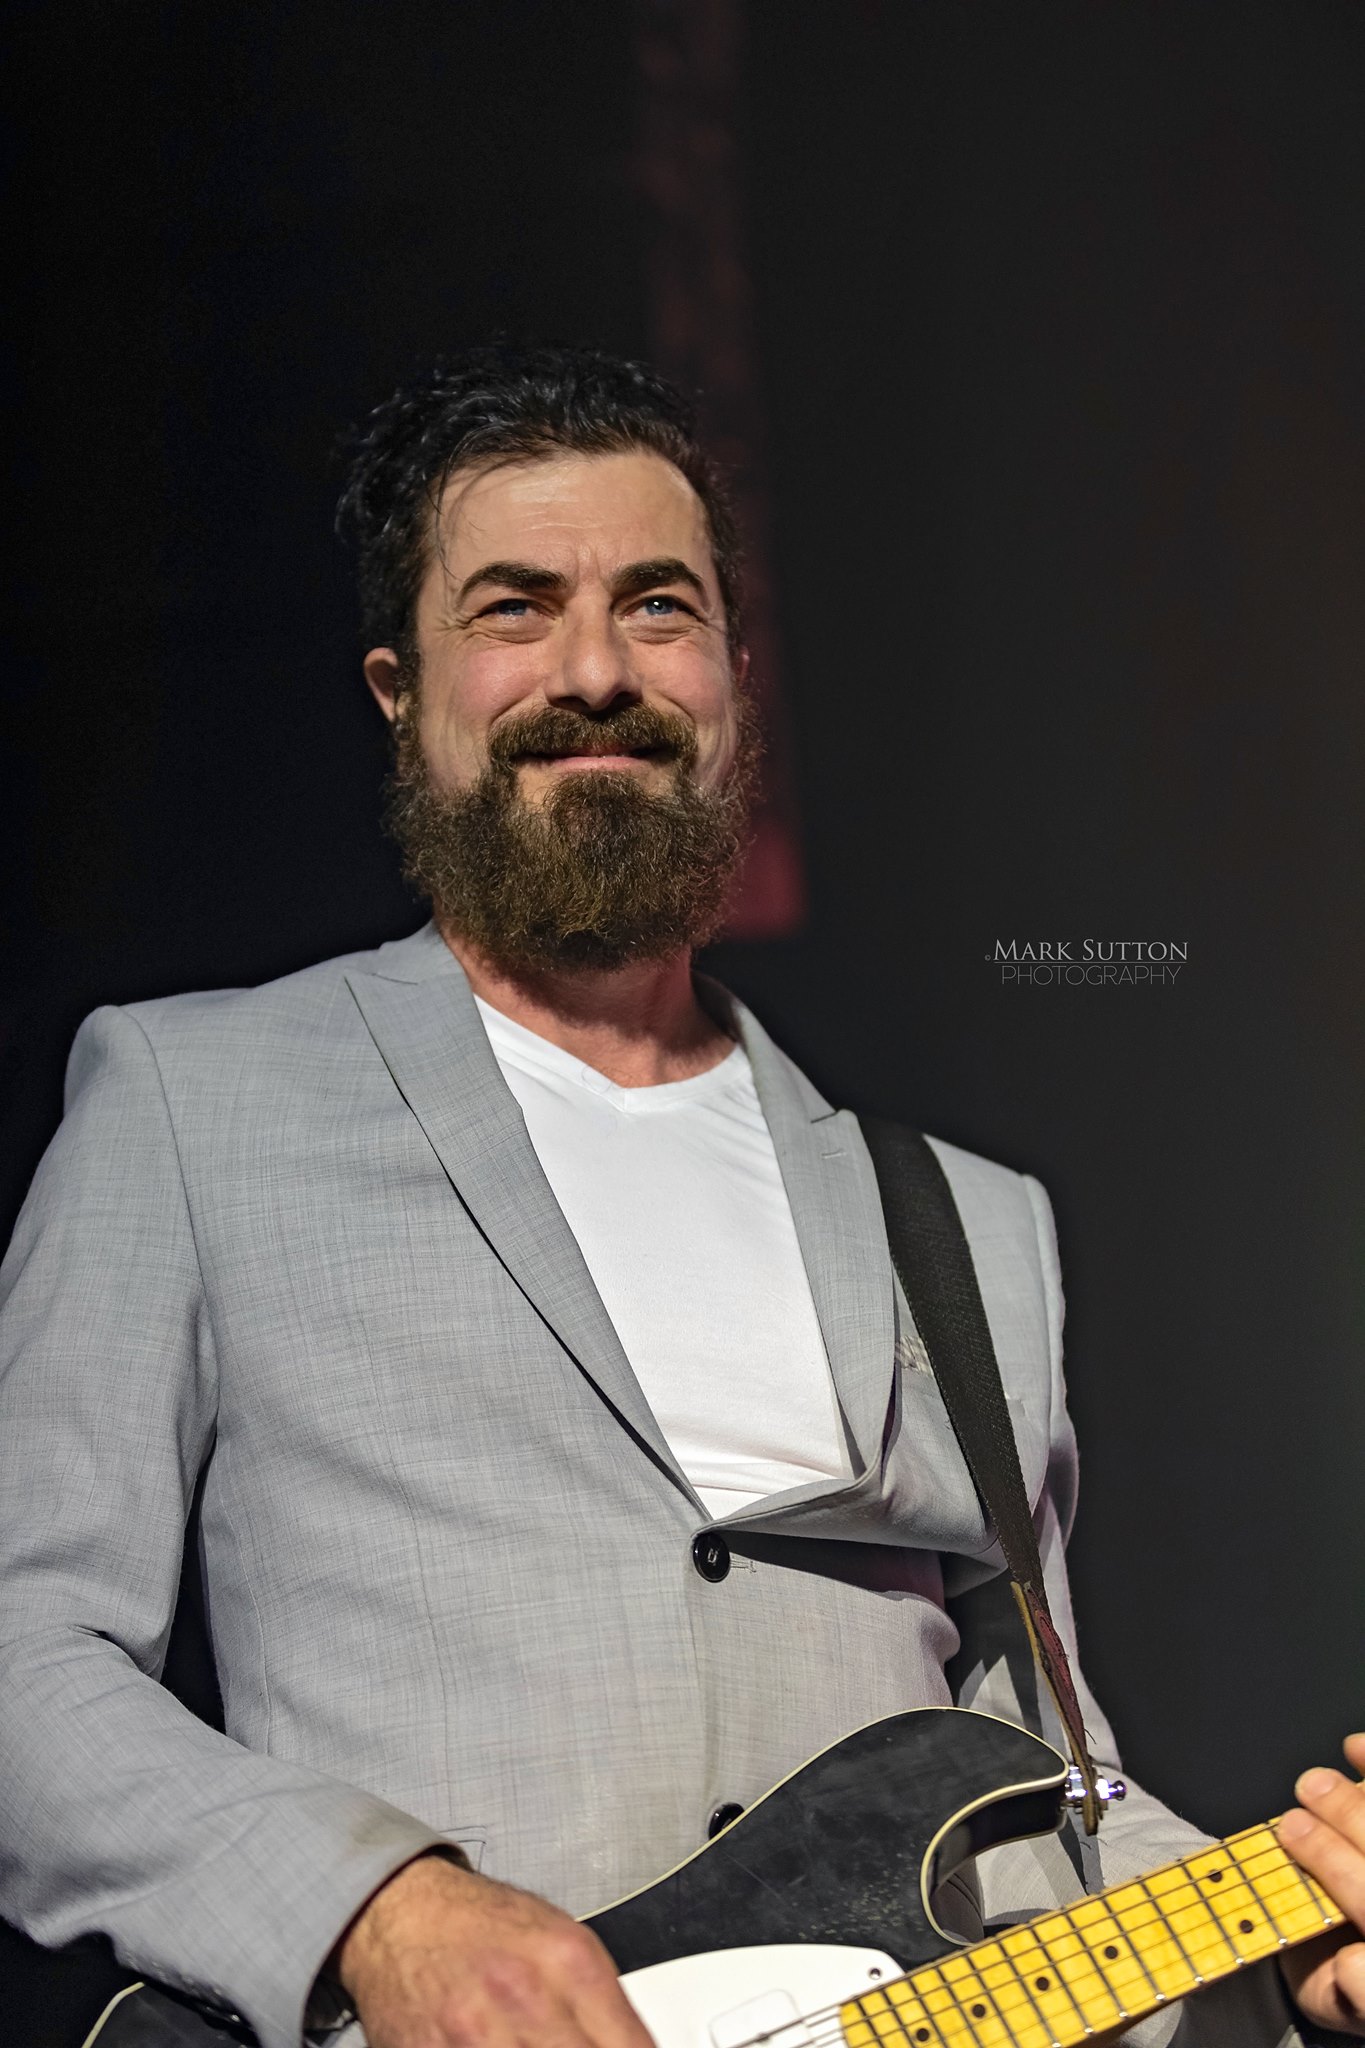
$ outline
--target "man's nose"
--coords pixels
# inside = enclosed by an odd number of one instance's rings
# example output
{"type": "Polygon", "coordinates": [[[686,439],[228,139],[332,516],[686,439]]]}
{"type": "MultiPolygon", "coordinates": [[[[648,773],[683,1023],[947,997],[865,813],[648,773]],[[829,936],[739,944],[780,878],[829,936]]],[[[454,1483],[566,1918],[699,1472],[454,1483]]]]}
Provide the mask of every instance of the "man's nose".
{"type": "Polygon", "coordinates": [[[547,681],[547,694],[551,701],[576,703],[593,710],[603,710],[619,698],[637,699],[643,694],[631,662],[628,640],[613,616],[589,614],[566,622],[557,672],[547,681]]]}

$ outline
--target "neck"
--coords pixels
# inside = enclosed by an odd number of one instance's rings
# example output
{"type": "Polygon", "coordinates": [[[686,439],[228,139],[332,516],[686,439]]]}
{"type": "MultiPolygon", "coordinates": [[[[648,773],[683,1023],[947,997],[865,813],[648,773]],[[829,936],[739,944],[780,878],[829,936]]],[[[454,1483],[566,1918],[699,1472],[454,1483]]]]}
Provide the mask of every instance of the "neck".
{"type": "Polygon", "coordinates": [[[964,2048],[1082,2048],[1207,1984],[1342,1924],[1346,1916],[1279,1846],[1273,1822],[1205,1847],[1181,1861],[997,1934],[841,2007],[841,2048],[881,2048],[881,2043],[950,2042],[964,2048]]]}
{"type": "Polygon", "coordinates": [[[611,972],[510,972],[452,932],[442,929],[443,939],[465,972],[474,993],[493,1008],[589,1065],[622,1087],[650,1086],[692,1077],[718,1064],[731,1050],[732,1041],[699,1004],[693,987],[690,952],[684,951],[661,961],[635,963],[611,972]]]}

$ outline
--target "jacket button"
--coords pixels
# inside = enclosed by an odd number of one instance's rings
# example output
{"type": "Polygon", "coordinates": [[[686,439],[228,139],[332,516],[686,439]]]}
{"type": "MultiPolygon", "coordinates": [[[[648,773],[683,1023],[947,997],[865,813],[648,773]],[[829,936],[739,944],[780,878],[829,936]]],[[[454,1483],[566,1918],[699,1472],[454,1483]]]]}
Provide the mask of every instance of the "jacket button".
{"type": "Polygon", "coordinates": [[[701,1531],[694,1537],[691,1547],[692,1560],[697,1571],[707,1582],[718,1583],[728,1575],[731,1567],[730,1549],[724,1538],[713,1531],[701,1531]]]}
{"type": "Polygon", "coordinates": [[[745,1809],[740,1803],[730,1801],[719,1804],[713,1811],[707,1823],[707,1839],[711,1840],[742,1815],[745,1809]]]}

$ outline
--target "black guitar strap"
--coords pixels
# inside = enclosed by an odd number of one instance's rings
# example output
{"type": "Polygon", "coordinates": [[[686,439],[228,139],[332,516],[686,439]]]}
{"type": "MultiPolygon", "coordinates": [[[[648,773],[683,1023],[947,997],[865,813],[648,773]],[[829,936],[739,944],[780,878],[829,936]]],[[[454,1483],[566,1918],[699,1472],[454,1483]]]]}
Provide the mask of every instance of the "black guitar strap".
{"type": "Polygon", "coordinates": [[[879,1185],[892,1258],[981,1503],[998,1537],[1033,1653],[1056,1704],[1085,1789],[1084,1822],[1087,1833],[1097,1832],[1100,1809],[1095,1776],[1067,1656],[1050,1614],[1037,1541],[996,1356],[965,1231],[948,1181],[932,1148],[918,1131],[881,1119],[859,1117],[879,1185]]]}

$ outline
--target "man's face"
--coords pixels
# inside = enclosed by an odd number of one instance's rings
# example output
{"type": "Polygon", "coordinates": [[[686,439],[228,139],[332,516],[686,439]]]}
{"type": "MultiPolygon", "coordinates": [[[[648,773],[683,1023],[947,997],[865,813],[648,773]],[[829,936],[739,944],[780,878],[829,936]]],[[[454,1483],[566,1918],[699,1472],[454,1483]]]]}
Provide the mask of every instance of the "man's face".
{"type": "MultiPolygon", "coordinates": [[[[450,792],[470,787],[489,764],[489,741],[500,729],[548,706],[594,716],[637,702],[686,721],[695,736],[694,782],[703,790],[719,787],[734,759],[738,735],[736,682],[703,509],[692,487],[672,465],[650,452],[633,450],[597,456],[573,454],[455,474],[440,509],[439,540],[419,595],[415,625],[421,672],[418,713],[421,748],[435,787],[450,792]]],[[[632,753],[578,753],[516,762],[518,795],[534,807],[566,776],[615,770],[658,790],[669,777],[669,762],[632,753]]],[[[366,671],[387,711],[393,673],[381,665],[377,687],[372,655],[366,671]]]]}
{"type": "Polygon", "coordinates": [[[373,650],[365,665],[371,688],[400,731],[390,819],[407,855],[407,870],[431,898],[443,927],[510,968],[610,968],[679,951],[713,930],[743,839],[744,793],[755,744],[730,649],[703,509],[687,480],[660,456],[630,451],[598,456],[570,454],[458,473],[443,496],[437,540],[416,605],[417,676],[403,675],[393,649],[373,650]]]}

